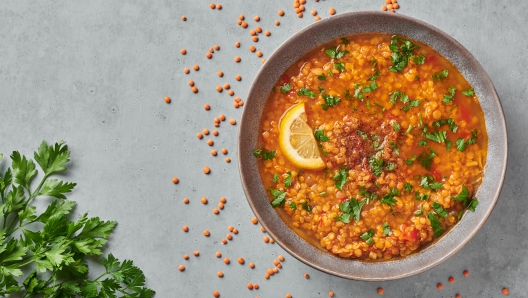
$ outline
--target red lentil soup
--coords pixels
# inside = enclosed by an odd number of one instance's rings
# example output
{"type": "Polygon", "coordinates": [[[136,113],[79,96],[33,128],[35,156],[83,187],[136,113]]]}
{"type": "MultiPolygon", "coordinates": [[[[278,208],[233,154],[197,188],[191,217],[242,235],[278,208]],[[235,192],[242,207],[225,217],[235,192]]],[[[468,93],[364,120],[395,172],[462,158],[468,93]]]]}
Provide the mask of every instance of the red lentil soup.
{"type": "Polygon", "coordinates": [[[466,210],[474,210],[479,203],[474,194],[482,179],[487,150],[487,136],[483,113],[474,90],[452,64],[427,45],[404,37],[384,34],[361,34],[338,39],[313,50],[288,69],[275,85],[267,101],[259,128],[259,143],[254,155],[258,158],[259,172],[272,205],[285,223],[308,242],[342,257],[370,260],[385,260],[408,255],[431,243],[459,221],[466,210]]]}

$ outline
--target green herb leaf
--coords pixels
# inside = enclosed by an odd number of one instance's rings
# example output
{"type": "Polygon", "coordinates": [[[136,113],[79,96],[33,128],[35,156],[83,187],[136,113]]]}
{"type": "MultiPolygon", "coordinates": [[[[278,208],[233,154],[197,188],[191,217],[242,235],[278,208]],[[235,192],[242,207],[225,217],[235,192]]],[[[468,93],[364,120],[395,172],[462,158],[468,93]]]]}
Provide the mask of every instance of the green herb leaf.
{"type": "Polygon", "coordinates": [[[369,245],[374,243],[372,236],[374,236],[374,231],[375,230],[371,229],[369,230],[360,236],[361,239],[365,241],[369,245]]]}
{"type": "Polygon", "coordinates": [[[421,65],[424,64],[426,56],[422,53],[420,53],[417,57],[413,58],[413,62],[417,65],[421,65]]]}
{"type": "Polygon", "coordinates": [[[273,158],[276,154],[276,152],[274,151],[266,152],[265,153],[263,149],[256,149],[253,151],[253,155],[258,158],[259,157],[260,157],[264,160],[269,160],[273,158]]]}
{"type": "Polygon", "coordinates": [[[350,53],[347,51],[342,51],[340,50],[340,46],[336,46],[338,47],[333,47],[329,49],[328,49],[324,52],[332,59],[339,59],[343,57],[344,55],[350,53]]]}
{"type": "Polygon", "coordinates": [[[334,68],[340,71],[340,72],[344,72],[345,70],[345,64],[341,62],[339,63],[334,63],[334,68]]]}
{"type": "Polygon", "coordinates": [[[297,205],[292,201],[291,202],[290,200],[289,205],[292,210],[296,210],[297,209],[297,205]]]}
{"type": "Polygon", "coordinates": [[[337,97],[331,95],[323,94],[322,96],[324,100],[327,107],[333,107],[342,101],[341,100],[339,97],[337,97]]]}
{"type": "Polygon", "coordinates": [[[428,215],[427,216],[431,223],[431,226],[433,229],[434,236],[437,237],[441,236],[444,230],[439,219],[432,213],[428,213],[428,215]]]}
{"type": "Polygon", "coordinates": [[[443,185],[443,183],[439,182],[435,182],[433,177],[429,175],[426,175],[422,177],[420,185],[421,186],[424,188],[434,190],[440,189],[443,185]]]}
{"type": "Polygon", "coordinates": [[[274,199],[271,203],[271,206],[274,207],[280,206],[284,204],[285,203],[286,193],[284,190],[278,190],[272,187],[269,189],[270,193],[274,199]]]}
{"type": "Polygon", "coordinates": [[[324,74],[317,76],[318,80],[322,81],[326,81],[326,78],[324,74]]]}
{"type": "Polygon", "coordinates": [[[475,93],[473,88],[472,87],[468,89],[461,92],[462,94],[466,96],[471,97],[475,96],[475,93]]]}
{"type": "Polygon", "coordinates": [[[374,81],[382,74],[380,73],[382,72],[378,71],[376,72],[372,75],[372,76],[368,78],[368,81],[374,81]]]}
{"type": "Polygon", "coordinates": [[[411,184],[407,182],[404,183],[404,188],[405,192],[410,193],[411,193],[412,189],[413,188],[411,184]]]}
{"type": "Polygon", "coordinates": [[[423,167],[428,170],[431,170],[431,164],[434,157],[437,156],[437,155],[432,148],[429,148],[429,150],[424,150],[420,155],[416,157],[416,160],[420,162],[423,167]]]}
{"type": "Polygon", "coordinates": [[[345,167],[341,167],[339,171],[334,175],[333,180],[337,181],[335,183],[335,184],[338,189],[341,190],[344,185],[348,180],[348,172],[346,168],[345,167]]]}
{"type": "Polygon", "coordinates": [[[388,192],[390,193],[385,194],[380,200],[380,204],[386,204],[390,206],[391,206],[395,205],[397,201],[394,197],[400,194],[399,190],[397,188],[393,188],[388,192]]]}
{"type": "Polygon", "coordinates": [[[285,187],[290,187],[292,183],[292,175],[291,171],[288,171],[286,172],[287,176],[284,180],[284,183],[285,187]]]}
{"type": "Polygon", "coordinates": [[[317,94],[306,87],[303,87],[298,91],[297,96],[303,96],[303,95],[308,97],[312,99],[314,99],[317,94]]]}
{"type": "Polygon", "coordinates": [[[350,43],[350,41],[345,38],[341,38],[341,42],[346,45],[350,43]]]}
{"type": "Polygon", "coordinates": [[[452,200],[459,201],[464,201],[468,199],[470,195],[469,191],[465,185],[462,185],[462,189],[460,193],[456,196],[452,198],[452,200]]]}
{"type": "Polygon", "coordinates": [[[462,152],[466,150],[467,145],[464,139],[463,138],[459,138],[455,143],[456,146],[458,150],[462,152]]]}
{"type": "Polygon", "coordinates": [[[447,218],[448,217],[448,213],[444,210],[443,206],[437,203],[438,202],[433,202],[432,205],[433,209],[435,210],[436,214],[443,218],[447,218]]]}
{"type": "Polygon", "coordinates": [[[309,202],[305,201],[303,203],[302,201],[302,205],[301,203],[303,209],[309,212],[312,212],[312,207],[308,205],[308,203],[309,202]]]}
{"type": "Polygon", "coordinates": [[[384,160],[381,157],[377,158],[376,155],[374,155],[370,157],[369,160],[370,169],[374,176],[380,176],[383,171],[384,160]]]}
{"type": "Polygon", "coordinates": [[[386,222],[382,224],[383,232],[383,234],[387,236],[388,235],[392,235],[392,232],[388,223],[389,222],[386,222]]]}
{"type": "Polygon", "coordinates": [[[401,128],[400,124],[398,122],[394,122],[392,126],[393,126],[394,131],[399,132],[401,128]]]}
{"type": "Polygon", "coordinates": [[[292,88],[290,84],[288,83],[284,84],[284,85],[280,87],[280,91],[283,93],[287,93],[291,91],[292,88]]]}
{"type": "Polygon", "coordinates": [[[275,173],[272,179],[273,184],[274,183],[277,183],[279,179],[279,175],[276,173],[275,173]]]}
{"type": "Polygon", "coordinates": [[[329,140],[329,138],[328,137],[324,135],[324,130],[318,130],[316,129],[314,133],[314,136],[317,141],[324,142],[328,142],[329,140]]]}
{"type": "Polygon", "coordinates": [[[439,72],[434,74],[433,75],[432,77],[433,81],[442,80],[442,81],[446,79],[447,79],[448,75],[448,70],[443,70],[439,72]]]}
{"type": "Polygon", "coordinates": [[[365,197],[366,199],[366,204],[369,204],[371,200],[373,200],[377,199],[377,194],[367,191],[365,186],[360,186],[360,195],[365,197]]]}

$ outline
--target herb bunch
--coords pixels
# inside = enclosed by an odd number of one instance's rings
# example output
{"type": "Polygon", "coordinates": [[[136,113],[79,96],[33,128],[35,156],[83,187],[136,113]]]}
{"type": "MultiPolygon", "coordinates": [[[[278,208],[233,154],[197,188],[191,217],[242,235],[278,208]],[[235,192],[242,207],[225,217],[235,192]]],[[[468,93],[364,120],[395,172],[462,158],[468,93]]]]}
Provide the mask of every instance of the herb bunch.
{"type": "MultiPolygon", "coordinates": [[[[99,260],[106,270],[96,279],[89,279],[88,274],[89,268],[86,261],[87,257],[102,255],[102,249],[116,225],[116,221],[102,221],[97,217],[89,218],[86,212],[78,221],[69,221],[68,216],[76,203],[67,200],[65,195],[74,189],[76,183],[62,181],[50,177],[67,169],[65,165],[70,161],[70,152],[64,141],[48,146],[44,140],[34,155],[34,159],[43,171],[43,176],[36,188],[32,188],[34,179],[38,172],[35,162],[15,151],[11,155],[11,166],[0,175],[0,296],[17,293],[27,297],[137,297],[146,298],[153,297],[155,292],[145,287],[145,277],[142,271],[129,260],[121,262],[111,254],[99,260]],[[39,197],[53,197],[56,199],[39,215],[36,208],[30,204],[39,197]]],[[[4,156],[0,153],[0,162],[4,156]]]]}

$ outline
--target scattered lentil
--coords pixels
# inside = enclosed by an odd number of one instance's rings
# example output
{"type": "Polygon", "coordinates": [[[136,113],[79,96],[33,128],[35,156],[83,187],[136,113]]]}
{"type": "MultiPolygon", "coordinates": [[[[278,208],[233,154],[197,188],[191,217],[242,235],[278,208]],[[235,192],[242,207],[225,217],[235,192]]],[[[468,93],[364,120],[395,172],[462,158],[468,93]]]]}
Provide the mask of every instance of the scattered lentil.
{"type": "Polygon", "coordinates": [[[186,21],[187,20],[186,16],[182,16],[181,19],[182,21],[186,21]]]}
{"type": "Polygon", "coordinates": [[[225,197],[221,197],[220,199],[220,203],[221,201],[224,205],[226,202],[226,198],[225,197]]]}
{"type": "Polygon", "coordinates": [[[203,234],[204,236],[209,237],[210,236],[210,232],[208,230],[204,230],[203,234]]]}
{"type": "Polygon", "coordinates": [[[224,258],[224,263],[226,264],[230,264],[230,262],[229,258],[224,258]]]}
{"type": "Polygon", "coordinates": [[[460,294],[456,294],[455,297],[456,298],[461,298],[461,295],[460,294]]]}
{"type": "Polygon", "coordinates": [[[238,258],[237,260],[239,263],[240,264],[244,264],[245,262],[246,261],[242,258],[238,258]]]}
{"type": "Polygon", "coordinates": [[[165,95],[164,100],[166,103],[170,103],[171,101],[170,97],[166,96],[165,95]]]}
{"type": "Polygon", "coordinates": [[[509,295],[509,289],[505,287],[502,289],[502,294],[506,296],[509,295]]]}
{"type": "Polygon", "coordinates": [[[222,121],[225,121],[226,119],[225,115],[224,114],[220,114],[218,118],[222,121]]]}
{"type": "Polygon", "coordinates": [[[274,22],[276,26],[279,26],[280,24],[281,23],[277,20],[274,21],[276,22],[274,22]]]}
{"type": "Polygon", "coordinates": [[[236,41],[238,42],[235,42],[235,47],[239,48],[240,46],[240,42],[236,41]]]}
{"type": "Polygon", "coordinates": [[[204,109],[206,110],[210,110],[210,108],[211,108],[209,104],[204,104],[204,109]]]}
{"type": "Polygon", "coordinates": [[[259,39],[258,36],[253,36],[252,39],[253,42],[258,42],[259,39]]]}
{"type": "Polygon", "coordinates": [[[203,134],[205,135],[209,135],[209,130],[206,128],[203,129],[203,134]]]}
{"type": "Polygon", "coordinates": [[[203,197],[201,199],[202,204],[207,204],[208,202],[207,198],[203,197]]]}
{"type": "Polygon", "coordinates": [[[222,256],[220,252],[216,252],[215,255],[218,259],[219,258],[222,256]]]}
{"type": "Polygon", "coordinates": [[[210,6],[211,9],[215,9],[215,7],[216,7],[214,3],[211,3],[210,6]]]}
{"type": "Polygon", "coordinates": [[[217,298],[221,295],[220,294],[218,291],[214,291],[213,294],[214,297],[217,298]]]}
{"type": "Polygon", "coordinates": [[[197,71],[200,69],[199,65],[195,64],[194,66],[193,64],[193,68],[196,72],[197,71]]]}
{"type": "Polygon", "coordinates": [[[236,124],[236,120],[232,118],[229,120],[229,121],[231,125],[235,125],[236,124]]]}
{"type": "Polygon", "coordinates": [[[218,73],[217,73],[219,77],[223,77],[224,73],[222,71],[218,71],[218,73]]]}
{"type": "Polygon", "coordinates": [[[257,284],[255,284],[253,285],[254,289],[259,289],[259,285],[257,284]]]}
{"type": "Polygon", "coordinates": [[[333,15],[337,12],[336,11],[334,8],[330,8],[329,10],[329,14],[332,15],[333,15]]]}
{"type": "Polygon", "coordinates": [[[263,53],[260,51],[259,51],[256,53],[257,57],[262,57],[263,53]]]}
{"type": "Polygon", "coordinates": [[[284,17],[284,13],[285,14],[283,10],[279,10],[278,13],[278,15],[282,17],[283,15],[284,17]]]}
{"type": "Polygon", "coordinates": [[[234,95],[234,91],[233,90],[229,90],[228,93],[228,95],[233,96],[234,95]]]}
{"type": "Polygon", "coordinates": [[[183,201],[186,205],[187,204],[189,203],[189,199],[188,198],[184,198],[183,201]]]}
{"type": "Polygon", "coordinates": [[[301,12],[300,12],[297,14],[298,18],[302,18],[303,17],[303,13],[301,12]]]}
{"type": "Polygon", "coordinates": [[[271,34],[272,33],[268,30],[266,30],[264,34],[267,36],[270,36],[271,34]]]}
{"type": "Polygon", "coordinates": [[[218,51],[219,49],[220,51],[220,46],[216,45],[214,45],[214,49],[218,51]]]}
{"type": "Polygon", "coordinates": [[[226,157],[225,160],[228,164],[229,163],[231,162],[231,159],[228,157],[226,157]]]}
{"type": "Polygon", "coordinates": [[[206,58],[211,59],[212,58],[212,54],[211,53],[207,53],[206,56],[206,58]]]}
{"type": "Polygon", "coordinates": [[[304,276],[305,279],[308,279],[309,278],[309,274],[307,273],[305,273],[304,276]]]}
{"type": "Polygon", "coordinates": [[[224,204],[222,203],[218,203],[218,208],[222,210],[224,208],[224,204]]]}
{"type": "Polygon", "coordinates": [[[330,291],[328,294],[329,297],[334,297],[334,292],[330,291]]]}
{"type": "Polygon", "coordinates": [[[184,271],[185,269],[186,268],[182,265],[179,265],[178,269],[180,270],[178,271],[184,271]]]}
{"type": "Polygon", "coordinates": [[[292,295],[288,293],[288,295],[287,293],[285,297],[288,298],[292,298],[292,295]]]}
{"type": "Polygon", "coordinates": [[[239,19],[242,20],[246,19],[245,18],[245,16],[241,14],[240,16],[239,14],[239,19]]]}
{"type": "Polygon", "coordinates": [[[234,61],[238,63],[239,61],[240,63],[241,59],[239,56],[235,56],[234,61]]]}
{"type": "Polygon", "coordinates": [[[232,240],[233,236],[231,234],[227,234],[226,238],[228,239],[226,240],[232,240]]]}
{"type": "Polygon", "coordinates": [[[454,283],[455,281],[454,277],[449,277],[448,280],[450,283],[454,283]]]}
{"type": "MultiPolygon", "coordinates": [[[[255,217],[254,216],[251,220],[252,223],[256,225],[257,223],[258,225],[258,219],[255,217]]],[[[223,150],[222,151],[223,153],[223,150]]]]}
{"type": "Polygon", "coordinates": [[[248,26],[249,25],[245,22],[242,22],[241,25],[243,28],[247,28],[248,26]]]}
{"type": "Polygon", "coordinates": [[[199,255],[199,251],[195,251],[193,252],[194,256],[198,257],[199,255]]]}
{"type": "Polygon", "coordinates": [[[238,230],[235,228],[234,227],[233,232],[234,234],[238,234],[238,230]]]}
{"type": "Polygon", "coordinates": [[[469,277],[469,271],[468,270],[464,270],[463,272],[463,276],[467,277],[468,275],[469,277]]]}
{"type": "Polygon", "coordinates": [[[187,52],[185,48],[182,48],[180,51],[180,52],[182,55],[186,55],[187,52]]]}
{"type": "Polygon", "coordinates": [[[318,16],[316,16],[315,19],[316,22],[322,19],[318,16]]]}
{"type": "Polygon", "coordinates": [[[258,25],[255,29],[256,32],[258,33],[262,33],[262,28],[259,26],[258,25]]]}
{"type": "Polygon", "coordinates": [[[380,286],[377,290],[377,292],[379,295],[383,295],[384,293],[384,289],[381,287],[380,286]]]}
{"type": "Polygon", "coordinates": [[[260,21],[260,17],[259,16],[255,16],[254,19],[257,23],[258,22],[260,21]]]}
{"type": "Polygon", "coordinates": [[[268,236],[264,236],[263,239],[264,242],[267,243],[269,242],[269,237],[268,236]]]}
{"type": "Polygon", "coordinates": [[[179,183],[179,179],[177,177],[173,177],[172,180],[172,181],[174,184],[178,184],[179,183]]]}
{"type": "Polygon", "coordinates": [[[251,262],[250,261],[249,266],[252,270],[255,266],[255,264],[251,262]]]}
{"type": "Polygon", "coordinates": [[[224,244],[227,244],[227,240],[226,239],[222,239],[221,243],[222,241],[222,244],[226,245],[224,244]]]}
{"type": "Polygon", "coordinates": [[[242,77],[240,75],[236,75],[235,78],[237,81],[241,81],[242,77]]]}
{"type": "Polygon", "coordinates": [[[251,290],[253,289],[253,285],[250,283],[248,283],[247,286],[248,289],[251,290]]]}
{"type": "Polygon", "coordinates": [[[217,4],[216,7],[217,10],[221,10],[222,9],[222,5],[221,4],[217,4]]]}
{"type": "Polygon", "coordinates": [[[219,214],[219,210],[215,208],[213,210],[214,215],[215,214],[219,214]]]}
{"type": "Polygon", "coordinates": [[[191,90],[192,90],[193,93],[197,93],[198,92],[198,88],[195,86],[193,86],[191,90]]]}
{"type": "Polygon", "coordinates": [[[184,232],[188,232],[189,228],[187,225],[184,225],[182,229],[184,232]]]}
{"type": "Polygon", "coordinates": [[[278,273],[279,269],[278,271],[278,268],[274,268],[272,269],[273,273],[278,273]]]}
{"type": "Polygon", "coordinates": [[[183,258],[186,260],[190,259],[189,258],[189,255],[188,254],[184,254],[183,258]]]}
{"type": "Polygon", "coordinates": [[[276,258],[280,261],[283,262],[285,258],[281,255],[280,255],[276,258]]]}
{"type": "Polygon", "coordinates": [[[249,47],[250,52],[255,52],[256,51],[256,47],[252,45],[252,46],[249,47]]]}
{"type": "Polygon", "coordinates": [[[220,86],[216,86],[216,91],[218,92],[222,92],[223,90],[224,89],[220,86]]]}
{"type": "Polygon", "coordinates": [[[223,88],[227,90],[230,89],[230,84],[226,83],[223,85],[223,88]]]}
{"type": "Polygon", "coordinates": [[[217,274],[218,277],[222,278],[224,275],[222,271],[218,271],[217,274]]]}
{"type": "Polygon", "coordinates": [[[438,283],[437,285],[437,289],[439,290],[443,290],[443,284],[442,283],[438,283]]]}
{"type": "Polygon", "coordinates": [[[270,274],[267,273],[264,275],[265,279],[269,279],[270,278],[270,274]]]}
{"type": "Polygon", "coordinates": [[[190,73],[190,69],[188,68],[184,68],[184,72],[185,74],[189,74],[190,73]]]}
{"type": "Polygon", "coordinates": [[[212,130],[214,131],[212,132],[214,136],[218,136],[219,134],[220,133],[216,130],[212,130]]]}
{"type": "Polygon", "coordinates": [[[207,141],[207,143],[209,146],[213,146],[214,145],[214,141],[210,139],[207,141]]]}
{"type": "Polygon", "coordinates": [[[197,133],[197,138],[202,139],[203,138],[203,134],[201,133],[197,133]]]}

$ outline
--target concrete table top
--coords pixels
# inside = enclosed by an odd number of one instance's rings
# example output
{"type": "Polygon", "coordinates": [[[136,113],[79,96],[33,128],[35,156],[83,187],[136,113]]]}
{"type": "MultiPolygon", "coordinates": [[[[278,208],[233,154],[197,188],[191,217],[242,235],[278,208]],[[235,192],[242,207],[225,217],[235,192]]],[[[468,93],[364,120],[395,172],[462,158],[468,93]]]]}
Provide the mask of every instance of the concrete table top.
{"type": "Polygon", "coordinates": [[[330,290],[338,297],[378,297],[377,288],[384,287],[386,297],[466,297],[502,297],[502,289],[507,286],[512,297],[526,297],[528,268],[527,222],[523,217],[528,213],[526,176],[528,139],[527,92],[528,2],[466,0],[462,1],[440,1],[400,0],[398,12],[428,22],[454,37],[478,59],[490,76],[501,99],[508,126],[509,158],[506,180],[497,206],[485,226],[465,248],[438,267],[416,276],[389,282],[363,282],[347,280],[319,272],[289,256],[277,244],[265,243],[259,226],[251,223],[252,214],[241,187],[236,156],[238,126],[229,124],[230,117],[238,121],[243,107],[233,108],[234,96],[244,100],[253,79],[265,59],[287,38],[315,21],[310,11],[316,10],[321,18],[328,18],[331,6],[339,13],[362,10],[380,10],[385,0],[307,1],[303,18],[298,18],[290,1],[269,0],[263,1],[232,0],[221,3],[222,9],[211,9],[208,1],[41,1],[11,0],[0,3],[0,151],[7,157],[14,149],[31,157],[43,139],[50,143],[66,140],[73,155],[65,180],[79,183],[69,198],[78,202],[74,215],[76,219],[86,212],[105,220],[116,220],[118,225],[104,251],[122,259],[132,259],[145,273],[148,287],[157,291],[156,297],[211,297],[214,290],[220,291],[221,297],[285,297],[288,292],[294,297],[327,297],[330,290]],[[281,253],[285,258],[282,269],[267,281],[263,276],[281,253]],[[260,33],[258,42],[253,42],[248,30],[257,27],[271,31],[270,37],[260,33]],[[225,246],[220,241],[227,237],[229,224],[240,231],[225,246]],[[215,86],[229,83],[235,96],[217,92],[215,86]],[[195,136],[205,128],[219,131],[219,136],[207,135],[201,140],[195,136]],[[217,215],[212,214],[222,196],[226,198],[225,208],[217,215]],[[240,13],[246,17],[247,30],[236,24],[240,13]],[[213,119],[221,114],[228,118],[215,128],[213,119]],[[205,56],[213,45],[221,46],[209,60],[205,56]],[[260,58],[248,50],[251,44],[264,54],[260,58]],[[192,79],[199,91],[193,94],[188,83],[192,79]],[[259,284],[259,289],[247,290],[247,283],[259,284]],[[211,175],[203,174],[203,166],[211,167],[211,175]],[[201,234],[206,228],[212,233],[208,238],[201,234]],[[163,102],[166,95],[172,98],[170,105],[163,102]],[[206,206],[199,201],[202,196],[209,200],[206,206]],[[223,257],[231,258],[231,265],[224,264],[223,257]],[[246,260],[243,266],[236,261],[239,256],[246,260]],[[210,154],[211,149],[219,150],[216,158],[210,154]],[[170,180],[175,176],[181,180],[177,185],[170,180]],[[181,264],[187,268],[182,273],[176,268],[181,264]],[[278,9],[285,10],[285,17],[278,16],[278,9]],[[189,233],[182,232],[183,225],[189,225],[189,233]],[[208,139],[214,140],[214,147],[206,145],[208,139]],[[234,63],[235,56],[241,56],[241,63],[234,63]],[[212,107],[208,112],[202,107],[207,103],[212,107]],[[223,147],[228,150],[227,156],[219,152],[223,147]],[[223,254],[221,258],[214,257],[217,250],[223,254]],[[461,274],[464,270],[471,272],[466,278],[461,274]],[[225,274],[223,278],[216,277],[219,270],[225,274]],[[439,282],[444,285],[443,291],[436,288],[439,282]],[[201,68],[197,71],[191,69],[195,63],[201,68]],[[262,19],[257,23],[253,19],[257,14],[262,19]],[[257,266],[249,269],[249,261],[257,266]],[[456,282],[447,282],[452,275],[456,282]]]}

